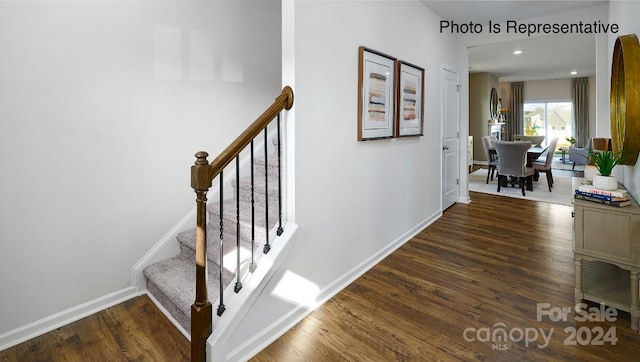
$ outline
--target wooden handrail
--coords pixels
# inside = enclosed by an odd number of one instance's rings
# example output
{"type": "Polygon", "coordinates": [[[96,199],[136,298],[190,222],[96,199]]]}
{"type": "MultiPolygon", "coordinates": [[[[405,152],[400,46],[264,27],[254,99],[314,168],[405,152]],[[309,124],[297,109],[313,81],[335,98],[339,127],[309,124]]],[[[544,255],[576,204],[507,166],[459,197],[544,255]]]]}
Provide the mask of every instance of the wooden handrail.
{"type": "Polygon", "coordinates": [[[212,179],[240,153],[275,117],[279,113],[283,110],[290,110],[293,105],[294,99],[294,94],[291,87],[285,86],[280,94],[269,108],[264,112],[238,137],[210,163],[211,167],[211,171],[213,174],[212,179]]]}
{"type": "Polygon", "coordinates": [[[291,110],[295,96],[291,87],[285,86],[281,93],[271,105],[238,137],[209,164],[207,160],[208,152],[201,151],[195,154],[196,159],[195,163],[191,168],[191,184],[196,194],[197,213],[196,228],[196,297],[191,309],[191,361],[206,361],[206,341],[212,331],[212,305],[208,299],[207,286],[207,257],[206,212],[207,193],[212,184],[213,179],[220,174],[227,165],[236,158],[245,147],[283,110],[291,110]]]}

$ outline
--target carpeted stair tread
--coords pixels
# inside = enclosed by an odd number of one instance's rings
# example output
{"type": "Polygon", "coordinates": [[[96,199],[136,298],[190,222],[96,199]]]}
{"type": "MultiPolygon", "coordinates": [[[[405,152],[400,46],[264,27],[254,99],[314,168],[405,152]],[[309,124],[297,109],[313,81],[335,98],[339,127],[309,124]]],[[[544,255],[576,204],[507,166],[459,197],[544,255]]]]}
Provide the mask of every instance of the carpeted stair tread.
{"type": "MultiPolygon", "coordinates": [[[[144,274],[147,279],[148,283],[152,283],[154,288],[162,293],[159,295],[153,294],[163,306],[168,309],[171,313],[186,330],[190,331],[190,309],[195,299],[195,266],[194,261],[180,255],[151,265],[144,269],[144,274]],[[182,313],[174,314],[176,309],[182,313]]],[[[208,298],[215,306],[219,293],[219,268],[210,265],[208,269],[208,298]]],[[[231,272],[223,271],[223,279],[225,286],[233,280],[234,276],[231,272]]]]}
{"type": "MultiPolygon", "coordinates": [[[[235,228],[236,226],[237,217],[236,213],[237,207],[235,198],[223,201],[223,229],[235,228]]],[[[250,233],[252,220],[251,215],[251,203],[246,201],[241,200],[239,204],[240,210],[240,219],[241,233],[250,233]]],[[[264,206],[261,208],[255,207],[255,217],[254,219],[256,231],[260,229],[264,229],[266,222],[264,206]]],[[[213,224],[219,223],[219,218],[220,212],[219,203],[212,203],[207,205],[207,209],[209,213],[209,222],[213,224]]],[[[269,207],[269,222],[270,228],[274,226],[278,220],[278,211],[277,207],[269,207]]]]}
{"type": "MultiPolygon", "coordinates": [[[[265,159],[263,155],[259,157],[254,157],[254,174],[256,178],[260,177],[264,177],[265,173],[265,159]]],[[[267,170],[270,177],[278,177],[278,160],[276,154],[270,154],[268,157],[268,168],[267,170]]]]}
{"type": "MultiPolygon", "coordinates": [[[[264,178],[257,179],[254,179],[254,200],[257,207],[259,205],[264,207],[265,195],[265,185],[264,178]]],[[[270,207],[278,207],[278,186],[277,179],[269,177],[268,186],[268,193],[267,195],[270,207]]],[[[240,200],[246,202],[251,202],[251,177],[240,178],[239,189],[240,187],[240,200]]],[[[233,182],[232,185],[235,193],[237,183],[233,182]]]]}
{"type": "MultiPolygon", "coordinates": [[[[213,263],[219,263],[220,248],[219,245],[219,227],[209,225],[207,229],[207,257],[209,261],[209,266],[213,263]]],[[[195,252],[196,234],[195,229],[191,229],[178,234],[177,238],[180,243],[181,254],[190,259],[194,260],[195,256],[195,252]]],[[[234,227],[233,233],[227,232],[223,232],[224,248],[224,254],[235,253],[237,245],[236,233],[234,227]]],[[[241,262],[244,262],[250,256],[251,242],[249,239],[242,237],[240,241],[240,248],[246,250],[246,252],[241,253],[241,262]]],[[[258,249],[265,237],[260,234],[255,237],[254,249],[258,249]]],[[[235,257],[233,262],[236,262],[235,257]]]]}

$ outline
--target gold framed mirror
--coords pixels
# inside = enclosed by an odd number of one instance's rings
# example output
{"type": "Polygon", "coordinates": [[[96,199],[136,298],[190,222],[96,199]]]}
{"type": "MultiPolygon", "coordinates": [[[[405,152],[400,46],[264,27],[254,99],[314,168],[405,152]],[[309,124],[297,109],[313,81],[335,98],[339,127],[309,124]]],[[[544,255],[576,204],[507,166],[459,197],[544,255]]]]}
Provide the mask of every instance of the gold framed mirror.
{"type": "Polygon", "coordinates": [[[498,96],[496,88],[492,88],[491,90],[490,97],[490,102],[489,106],[490,118],[496,122],[499,114],[498,105],[498,96]]]}
{"type": "Polygon", "coordinates": [[[612,144],[612,149],[616,152],[622,149],[626,158],[621,164],[628,165],[635,165],[640,151],[640,48],[636,34],[622,35],[617,38],[614,47],[611,78],[610,107],[610,121],[612,144]]]}

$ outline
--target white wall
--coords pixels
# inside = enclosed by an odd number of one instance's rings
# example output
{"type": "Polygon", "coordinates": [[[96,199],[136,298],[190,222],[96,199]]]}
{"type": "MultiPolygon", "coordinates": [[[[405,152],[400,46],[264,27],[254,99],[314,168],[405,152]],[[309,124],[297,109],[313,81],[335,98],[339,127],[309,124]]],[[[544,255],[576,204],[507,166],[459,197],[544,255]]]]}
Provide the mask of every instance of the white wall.
{"type": "MultiPolygon", "coordinates": [[[[609,22],[619,24],[621,31],[617,34],[610,34],[608,39],[609,43],[608,51],[609,63],[608,72],[605,74],[598,74],[598,82],[604,82],[608,85],[610,84],[611,70],[611,63],[615,41],[619,35],[634,34],[640,37],[640,22],[638,22],[637,16],[640,12],[640,1],[609,1],[609,22]]],[[[636,201],[640,201],[640,167],[637,166],[640,160],[633,166],[617,167],[617,175],[629,190],[636,201]]],[[[609,123],[609,117],[605,120],[597,120],[604,125],[605,121],[609,123]]],[[[633,102],[638,102],[638,99],[634,99],[633,102]]]]}
{"type": "Polygon", "coordinates": [[[433,24],[439,20],[420,2],[340,2],[304,1],[296,5],[296,44],[297,124],[296,205],[300,244],[297,249],[306,251],[292,266],[293,271],[314,267],[319,273],[308,277],[321,285],[327,283],[440,209],[440,119],[440,81],[442,63],[456,67],[453,45],[435,31],[433,24]],[[358,48],[361,44],[425,68],[426,74],[424,137],[361,142],[356,141],[357,110],[358,48]],[[327,260],[331,260],[331,267],[327,268],[327,260]]]}
{"type": "Polygon", "coordinates": [[[190,169],[195,151],[219,152],[269,105],[281,90],[280,29],[280,1],[252,1],[152,2],[148,1],[86,2],[0,2],[0,163],[2,170],[0,189],[0,334],[60,311],[129,286],[131,266],[194,206],[194,195],[190,187],[190,169]]]}
{"type": "Polygon", "coordinates": [[[526,81],[524,87],[523,91],[524,101],[537,101],[560,100],[571,100],[571,79],[566,78],[564,79],[543,80],[535,81],[526,81]]]}
{"type": "MultiPolygon", "coordinates": [[[[485,154],[484,145],[481,137],[490,135],[489,134],[490,107],[489,107],[491,91],[494,87],[498,92],[498,78],[489,73],[469,73],[469,135],[474,137],[474,151],[473,149],[474,160],[487,162],[487,157],[485,154]]],[[[502,104],[507,105],[503,100],[502,104]]]]}
{"type": "Polygon", "coordinates": [[[299,227],[292,241],[294,245],[289,255],[261,298],[246,319],[253,321],[239,327],[238,335],[254,336],[260,330],[293,310],[295,305],[269,295],[287,271],[294,273],[324,290],[421,223],[439,214],[441,193],[441,141],[440,84],[442,64],[447,64],[458,70],[456,40],[438,33],[438,18],[420,2],[372,1],[299,1],[295,3],[296,145],[296,222],[299,227]],[[424,137],[357,142],[358,46],[365,46],[425,68],[426,76],[424,137]]]}

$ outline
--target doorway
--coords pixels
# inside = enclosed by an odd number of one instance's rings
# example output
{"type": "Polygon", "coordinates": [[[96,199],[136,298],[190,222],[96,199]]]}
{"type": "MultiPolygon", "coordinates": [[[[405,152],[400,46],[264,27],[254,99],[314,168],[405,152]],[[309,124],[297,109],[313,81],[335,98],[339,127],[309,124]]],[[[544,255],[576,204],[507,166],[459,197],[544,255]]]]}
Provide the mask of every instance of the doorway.
{"type": "Polygon", "coordinates": [[[457,72],[443,65],[442,72],[442,98],[441,103],[442,121],[442,177],[442,211],[457,202],[459,191],[459,120],[459,76],[457,72]]]}

